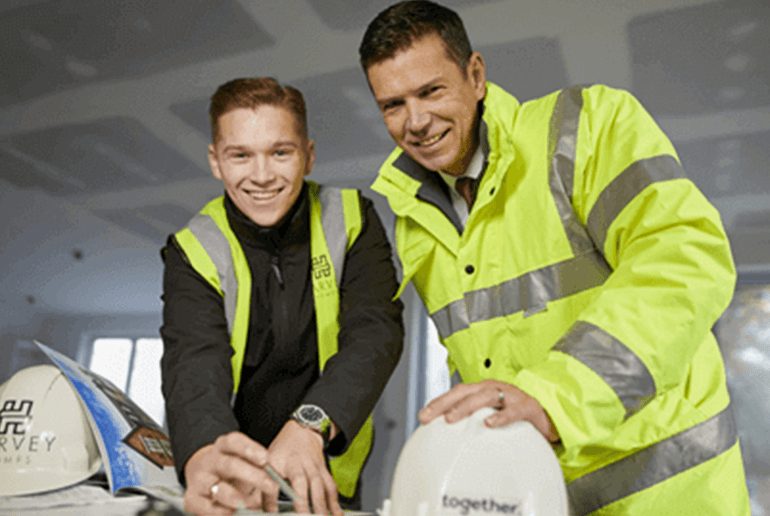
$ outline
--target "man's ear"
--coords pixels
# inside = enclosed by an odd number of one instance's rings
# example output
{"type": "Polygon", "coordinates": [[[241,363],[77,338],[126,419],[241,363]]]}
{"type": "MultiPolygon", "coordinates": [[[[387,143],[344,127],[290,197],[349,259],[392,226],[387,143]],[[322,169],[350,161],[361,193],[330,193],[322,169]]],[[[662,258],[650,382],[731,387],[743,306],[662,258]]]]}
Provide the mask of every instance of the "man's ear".
{"type": "Polygon", "coordinates": [[[215,146],[213,144],[208,146],[208,159],[211,170],[214,177],[222,181],[222,177],[217,157],[215,146]]]}
{"type": "Polygon", "coordinates": [[[309,175],[312,171],[314,165],[315,157],[315,149],[313,140],[308,140],[307,145],[307,161],[305,170],[304,175],[305,176],[309,175]]]}
{"type": "Polygon", "coordinates": [[[467,76],[473,86],[476,96],[476,100],[479,101],[485,97],[486,91],[486,78],[485,63],[481,54],[477,52],[473,52],[470,57],[466,67],[467,76]]]}

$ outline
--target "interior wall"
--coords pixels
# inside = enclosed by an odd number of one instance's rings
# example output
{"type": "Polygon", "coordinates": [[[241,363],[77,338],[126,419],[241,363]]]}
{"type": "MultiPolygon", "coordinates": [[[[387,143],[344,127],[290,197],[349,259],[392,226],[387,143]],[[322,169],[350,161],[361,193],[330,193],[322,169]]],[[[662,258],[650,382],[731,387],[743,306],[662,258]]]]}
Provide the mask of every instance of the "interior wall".
{"type": "Polygon", "coordinates": [[[8,379],[15,372],[25,367],[49,362],[31,341],[37,340],[86,366],[90,357],[90,343],[94,338],[116,336],[137,338],[142,337],[159,337],[161,318],[160,313],[140,316],[130,315],[39,315],[31,318],[23,324],[5,324],[0,331],[0,383],[8,379]]]}

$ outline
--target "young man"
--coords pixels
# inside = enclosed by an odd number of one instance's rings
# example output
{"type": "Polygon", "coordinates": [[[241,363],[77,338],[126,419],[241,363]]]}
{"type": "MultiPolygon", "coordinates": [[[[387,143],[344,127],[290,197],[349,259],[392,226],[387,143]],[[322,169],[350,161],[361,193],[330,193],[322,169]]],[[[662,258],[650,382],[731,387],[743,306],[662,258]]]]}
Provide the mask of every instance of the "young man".
{"type": "Polygon", "coordinates": [[[710,329],[731,300],[735,281],[734,265],[719,215],[682,171],[672,144],[630,94],[602,86],[572,87],[524,104],[486,80],[484,60],[472,50],[460,19],[453,11],[427,1],[402,2],[383,11],[370,23],[359,49],[361,62],[390,134],[398,146],[382,167],[372,188],[386,196],[397,216],[396,245],[403,268],[403,284],[413,281],[448,351],[451,372],[458,371],[464,383],[428,404],[418,416],[424,424],[442,415],[453,423],[488,405],[500,409],[485,421],[490,428],[529,420],[555,447],[563,469],[574,514],[749,514],[747,488],[719,349],[710,329]]]}
{"type": "Polygon", "coordinates": [[[164,251],[163,388],[173,451],[180,480],[186,484],[185,506],[192,514],[231,515],[238,505],[277,513],[278,486],[264,470],[267,464],[288,481],[301,500],[294,505],[297,513],[308,513],[310,501],[316,514],[342,514],[342,508],[360,508],[359,474],[370,449],[372,433],[370,414],[401,354],[403,335],[400,301],[392,301],[397,285],[388,241],[372,203],[354,191],[325,187],[304,180],[314,165],[314,146],[307,136],[305,106],[301,93],[270,78],[233,80],[219,87],[210,104],[213,144],[209,146],[209,160],[213,175],[224,183],[225,195],[212,201],[182,230],[170,237],[164,251]]]}

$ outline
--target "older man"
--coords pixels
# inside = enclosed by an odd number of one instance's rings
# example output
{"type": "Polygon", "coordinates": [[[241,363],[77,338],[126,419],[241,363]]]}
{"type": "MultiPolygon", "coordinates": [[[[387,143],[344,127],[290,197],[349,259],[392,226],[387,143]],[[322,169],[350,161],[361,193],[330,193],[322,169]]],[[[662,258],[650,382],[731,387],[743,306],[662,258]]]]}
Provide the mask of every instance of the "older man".
{"type": "Polygon", "coordinates": [[[408,1],[387,8],[369,24],[360,47],[360,60],[391,137],[398,146],[382,166],[372,188],[386,196],[397,216],[396,243],[403,270],[403,285],[412,280],[448,350],[451,370],[458,372],[464,382],[427,405],[419,415],[424,424],[442,415],[452,423],[487,405],[500,409],[485,421],[491,428],[522,420],[530,422],[556,447],[575,515],[749,514],[748,494],[721,354],[710,328],[731,301],[735,282],[734,264],[718,212],[685,176],[673,146],[636,99],[628,93],[600,85],[568,88],[524,104],[486,79],[483,56],[472,50],[461,21],[455,12],[429,1],[408,1]]]}

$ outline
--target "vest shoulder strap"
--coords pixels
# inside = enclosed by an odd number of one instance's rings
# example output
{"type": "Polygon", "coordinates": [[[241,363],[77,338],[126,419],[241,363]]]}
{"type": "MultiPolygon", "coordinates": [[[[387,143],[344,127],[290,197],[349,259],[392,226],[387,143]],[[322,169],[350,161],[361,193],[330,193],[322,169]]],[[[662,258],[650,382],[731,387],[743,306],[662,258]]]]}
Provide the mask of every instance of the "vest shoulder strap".
{"type": "Polygon", "coordinates": [[[310,188],[311,212],[311,218],[314,211],[311,203],[318,202],[321,219],[321,224],[335,275],[336,285],[340,287],[346,254],[360,233],[362,226],[362,221],[359,194],[357,190],[340,188],[328,186],[321,186],[311,181],[307,181],[310,188]]]}

